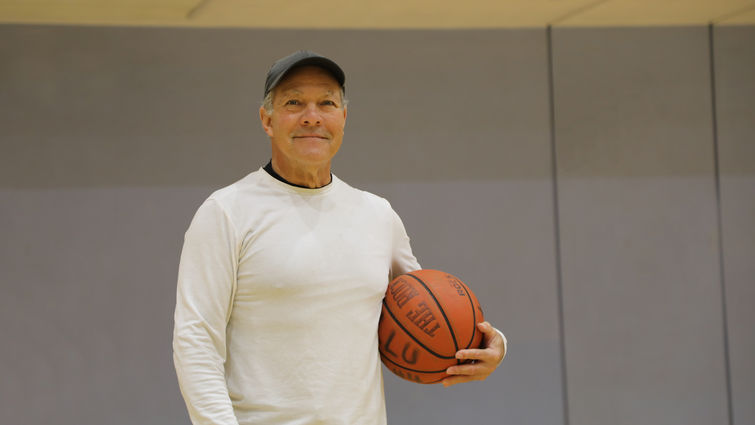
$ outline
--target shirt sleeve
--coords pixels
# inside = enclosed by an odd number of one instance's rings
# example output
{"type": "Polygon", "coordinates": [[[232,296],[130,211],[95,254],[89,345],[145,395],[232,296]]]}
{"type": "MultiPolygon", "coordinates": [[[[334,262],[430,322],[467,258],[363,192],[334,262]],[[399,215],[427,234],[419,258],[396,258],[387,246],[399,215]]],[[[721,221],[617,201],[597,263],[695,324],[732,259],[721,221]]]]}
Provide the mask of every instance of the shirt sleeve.
{"type": "Polygon", "coordinates": [[[410,240],[405,230],[403,223],[397,213],[391,209],[393,225],[393,250],[391,267],[390,280],[402,274],[421,269],[421,267],[413,253],[410,244],[410,240]]]}
{"type": "Polygon", "coordinates": [[[173,340],[173,357],[180,388],[193,424],[238,425],[229,396],[225,378],[226,342],[226,327],[230,314],[235,290],[239,247],[233,224],[216,200],[209,198],[199,209],[186,233],[179,266],[173,340]]]}
{"type": "Polygon", "coordinates": [[[499,330],[496,328],[494,328],[500,335],[502,337],[504,346],[504,354],[498,364],[500,365],[503,361],[508,353],[508,346],[507,339],[503,333],[499,330]]]}

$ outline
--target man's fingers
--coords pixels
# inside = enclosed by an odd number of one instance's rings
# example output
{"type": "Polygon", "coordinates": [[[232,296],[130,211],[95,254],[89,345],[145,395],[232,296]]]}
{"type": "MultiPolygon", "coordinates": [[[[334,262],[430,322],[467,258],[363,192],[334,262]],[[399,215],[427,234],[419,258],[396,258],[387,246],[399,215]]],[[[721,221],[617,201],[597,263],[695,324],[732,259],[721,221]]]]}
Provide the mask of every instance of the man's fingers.
{"type": "Polygon", "coordinates": [[[491,337],[495,334],[497,333],[490,323],[486,321],[477,324],[478,329],[489,337],[491,337]]]}
{"type": "Polygon", "coordinates": [[[464,376],[452,376],[444,379],[443,378],[442,384],[446,387],[460,383],[472,381],[470,379],[464,376]]]}
{"type": "Polygon", "coordinates": [[[469,382],[483,380],[484,378],[479,376],[473,375],[454,375],[446,378],[441,381],[445,388],[456,384],[469,382]]]}
{"type": "Polygon", "coordinates": [[[462,350],[458,350],[456,354],[456,358],[462,360],[483,360],[488,354],[485,349],[466,349],[462,350]]]}
{"type": "Polygon", "coordinates": [[[482,372],[483,368],[475,364],[465,364],[463,365],[458,365],[449,367],[446,371],[449,375],[474,375],[482,372]]]}

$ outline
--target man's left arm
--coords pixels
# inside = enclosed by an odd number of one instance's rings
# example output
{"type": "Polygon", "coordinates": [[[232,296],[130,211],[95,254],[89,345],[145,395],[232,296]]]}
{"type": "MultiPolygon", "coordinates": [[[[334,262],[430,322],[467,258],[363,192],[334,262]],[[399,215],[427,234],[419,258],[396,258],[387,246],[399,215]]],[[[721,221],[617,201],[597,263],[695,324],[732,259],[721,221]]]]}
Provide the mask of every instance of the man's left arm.
{"type": "Polygon", "coordinates": [[[459,350],[456,354],[456,358],[462,360],[468,360],[468,363],[449,367],[446,371],[451,376],[444,379],[442,382],[445,387],[460,383],[474,381],[481,381],[486,379],[498,366],[502,361],[506,354],[507,348],[507,342],[504,335],[487,322],[478,323],[478,328],[483,334],[483,347],[478,349],[469,349],[459,350]]]}
{"type": "MultiPolygon", "coordinates": [[[[447,373],[454,376],[447,377],[442,381],[445,387],[459,383],[486,379],[500,364],[507,352],[507,342],[505,336],[487,322],[478,323],[478,328],[483,334],[483,348],[459,350],[455,356],[460,359],[474,360],[474,363],[453,366],[447,369],[447,373]]],[[[421,269],[419,264],[411,249],[410,242],[400,217],[388,205],[393,217],[393,256],[390,279],[402,274],[421,269]]]]}

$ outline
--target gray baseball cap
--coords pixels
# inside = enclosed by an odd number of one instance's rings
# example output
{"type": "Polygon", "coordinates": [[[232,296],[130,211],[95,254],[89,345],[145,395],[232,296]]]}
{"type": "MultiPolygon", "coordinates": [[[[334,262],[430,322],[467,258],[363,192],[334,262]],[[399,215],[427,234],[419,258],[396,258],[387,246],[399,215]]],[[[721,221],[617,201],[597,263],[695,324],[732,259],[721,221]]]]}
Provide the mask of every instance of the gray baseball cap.
{"type": "Polygon", "coordinates": [[[264,97],[283,79],[288,72],[297,67],[306,66],[317,66],[331,73],[334,78],[345,91],[345,74],[341,68],[332,60],[313,52],[305,50],[300,50],[276,61],[268,71],[265,84],[264,97]]]}

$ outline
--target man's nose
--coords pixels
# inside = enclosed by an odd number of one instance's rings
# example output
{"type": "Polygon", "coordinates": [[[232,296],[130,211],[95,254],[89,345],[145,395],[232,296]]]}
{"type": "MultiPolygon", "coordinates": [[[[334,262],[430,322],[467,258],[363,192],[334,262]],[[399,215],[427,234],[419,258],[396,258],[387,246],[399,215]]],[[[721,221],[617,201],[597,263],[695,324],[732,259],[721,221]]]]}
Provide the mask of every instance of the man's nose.
{"type": "Polygon", "coordinates": [[[309,104],[305,109],[302,114],[301,119],[301,123],[304,125],[320,125],[322,119],[320,114],[317,108],[317,105],[313,104],[309,104]]]}

